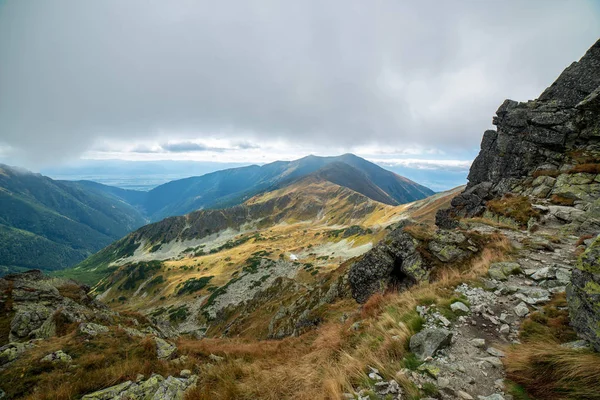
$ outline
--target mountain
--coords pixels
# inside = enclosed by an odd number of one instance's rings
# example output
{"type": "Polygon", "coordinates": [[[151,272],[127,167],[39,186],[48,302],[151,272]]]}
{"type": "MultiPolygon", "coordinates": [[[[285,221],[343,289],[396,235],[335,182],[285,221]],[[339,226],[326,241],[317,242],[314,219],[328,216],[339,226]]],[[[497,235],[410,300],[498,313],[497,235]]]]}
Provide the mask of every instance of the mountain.
{"type": "Polygon", "coordinates": [[[59,181],[7,166],[2,166],[0,177],[0,237],[5,245],[0,251],[0,264],[5,272],[21,268],[60,269],[71,266],[142,225],[149,220],[155,221],[201,209],[223,208],[238,205],[255,195],[286,186],[315,173],[321,177],[388,205],[394,205],[425,197],[433,192],[426,188],[353,155],[348,154],[338,157],[321,157],[309,156],[292,162],[276,162],[262,166],[254,166],[230,169],[170,182],[147,192],[117,188],[90,181],[59,181]]]}
{"type": "Polygon", "coordinates": [[[0,267],[4,272],[26,268],[38,268],[46,270],[54,270],[69,267],[147,222],[141,213],[121,198],[109,188],[77,182],[56,181],[38,174],[0,164],[0,240],[3,244],[0,250],[0,267]]]}
{"type": "Polygon", "coordinates": [[[185,214],[198,209],[207,208],[222,208],[240,204],[254,195],[280,187],[313,173],[330,164],[339,163],[345,164],[354,169],[345,172],[346,176],[341,178],[341,165],[337,166],[339,179],[348,184],[356,177],[369,180],[369,194],[374,195],[377,200],[392,205],[405,203],[421,199],[434,194],[431,190],[352,154],[346,154],[338,157],[325,157],[309,156],[293,161],[279,161],[261,166],[252,166],[223,170],[200,176],[173,181],[159,186],[149,192],[143,206],[152,220],[156,221],[169,216],[185,214]]]}

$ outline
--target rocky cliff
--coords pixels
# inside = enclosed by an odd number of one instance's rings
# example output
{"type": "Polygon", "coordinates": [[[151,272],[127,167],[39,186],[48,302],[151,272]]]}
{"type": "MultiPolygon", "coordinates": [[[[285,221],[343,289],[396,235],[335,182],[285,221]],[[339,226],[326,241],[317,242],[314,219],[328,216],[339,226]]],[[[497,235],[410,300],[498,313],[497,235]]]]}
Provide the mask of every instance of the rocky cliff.
{"type": "Polygon", "coordinates": [[[600,351],[600,236],[598,236],[589,246],[579,259],[575,269],[573,268],[571,284],[567,289],[567,293],[572,324],[579,334],[591,343],[597,351],[600,351]]]}
{"type": "MultiPolygon", "coordinates": [[[[597,174],[600,168],[600,41],[597,41],[579,61],[575,62],[566,69],[552,85],[543,92],[537,100],[520,103],[512,100],[506,100],[497,111],[492,123],[498,128],[484,132],[479,154],[473,163],[468,176],[469,182],[464,192],[453,200],[451,209],[438,212],[436,223],[441,227],[450,228],[456,226],[456,217],[472,217],[484,214],[486,202],[509,192],[549,199],[558,204],[574,205],[586,209],[600,197],[600,180],[597,174]]],[[[588,229],[597,230],[600,226],[596,223],[588,229]]]]}

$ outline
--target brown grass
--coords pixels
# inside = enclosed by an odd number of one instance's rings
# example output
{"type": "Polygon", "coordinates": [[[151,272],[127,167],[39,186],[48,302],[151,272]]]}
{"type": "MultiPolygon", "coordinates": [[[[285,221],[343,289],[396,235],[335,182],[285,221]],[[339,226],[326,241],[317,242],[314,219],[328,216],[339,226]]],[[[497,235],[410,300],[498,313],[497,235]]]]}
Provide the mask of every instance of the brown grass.
{"type": "Polygon", "coordinates": [[[492,212],[496,214],[501,215],[514,220],[522,226],[526,226],[531,217],[535,218],[539,216],[539,212],[533,209],[528,197],[511,195],[507,194],[500,199],[491,200],[486,203],[487,208],[492,212]]]}
{"type": "Polygon", "coordinates": [[[417,239],[422,241],[426,241],[431,240],[434,234],[434,228],[428,225],[422,224],[413,224],[407,226],[403,228],[403,231],[409,234],[413,237],[417,239]]]}
{"type": "Polygon", "coordinates": [[[577,336],[569,324],[569,315],[566,309],[566,297],[564,293],[555,296],[542,310],[533,313],[521,324],[520,338],[524,344],[513,346],[507,349],[504,361],[508,378],[522,386],[530,394],[541,400],[560,399],[600,399],[600,354],[589,351],[576,350],[561,347],[560,343],[576,340],[577,336]]]}
{"type": "Polygon", "coordinates": [[[545,169],[547,170],[538,170],[536,171],[532,174],[533,178],[536,178],[540,176],[548,176],[553,177],[555,178],[561,174],[561,172],[557,170],[551,170],[545,169]]]}
{"type": "Polygon", "coordinates": [[[79,303],[86,297],[86,293],[81,287],[81,286],[74,283],[70,283],[57,287],[57,289],[61,296],[69,298],[79,303]]]}
{"type": "Polygon", "coordinates": [[[600,399],[600,355],[589,351],[575,350],[562,347],[555,341],[536,341],[509,349],[506,354],[505,363],[508,378],[526,388],[527,392],[537,399],[544,400],[573,399],[600,399]]]}
{"type": "Polygon", "coordinates": [[[599,174],[600,172],[600,163],[583,163],[585,164],[580,164],[575,166],[568,171],[568,173],[572,174],[577,173],[584,173],[599,174]]]}
{"type": "Polygon", "coordinates": [[[556,205],[570,206],[574,205],[575,199],[573,198],[555,194],[550,197],[550,202],[556,205]]]}
{"type": "Polygon", "coordinates": [[[157,360],[155,346],[152,339],[131,338],[118,329],[105,335],[100,335],[89,341],[75,333],[62,337],[40,342],[39,347],[33,349],[17,361],[11,368],[0,372],[0,380],[8,398],[20,398],[30,400],[64,400],[78,398],[84,394],[120,383],[126,380],[133,379],[140,373],[148,376],[153,372],[164,374],[175,374],[183,367],[157,360]],[[72,365],[76,365],[76,368],[71,368],[67,365],[55,364],[39,361],[43,356],[60,349],[73,357],[72,365]]]}
{"type": "Polygon", "coordinates": [[[589,235],[584,235],[580,236],[575,245],[577,247],[584,245],[584,242],[589,239],[591,239],[595,237],[594,235],[591,235],[587,234],[589,235]]]}

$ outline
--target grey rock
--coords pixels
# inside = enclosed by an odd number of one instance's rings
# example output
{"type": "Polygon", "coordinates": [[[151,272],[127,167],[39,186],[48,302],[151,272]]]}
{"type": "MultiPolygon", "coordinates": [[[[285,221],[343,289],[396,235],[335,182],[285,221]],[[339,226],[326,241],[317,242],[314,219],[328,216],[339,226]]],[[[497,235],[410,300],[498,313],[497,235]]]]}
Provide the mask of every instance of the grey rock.
{"type": "Polygon", "coordinates": [[[69,363],[72,361],[72,357],[61,350],[48,354],[40,360],[44,362],[61,363],[69,363]]]}
{"type": "Polygon", "coordinates": [[[600,238],[599,234],[581,256],[572,272],[571,283],[567,288],[567,298],[572,325],[582,339],[589,341],[596,351],[600,351],[600,238]]]}
{"type": "Polygon", "coordinates": [[[419,358],[423,360],[434,355],[439,350],[450,345],[452,337],[452,333],[448,330],[440,328],[428,328],[430,329],[425,329],[416,334],[411,337],[409,346],[411,351],[419,358]]]}
{"type": "Polygon", "coordinates": [[[516,274],[521,272],[521,268],[519,264],[514,262],[497,262],[491,264],[488,271],[488,275],[493,279],[502,281],[507,279],[511,275],[516,274]]]}
{"type": "Polygon", "coordinates": [[[180,376],[183,378],[189,378],[192,374],[191,370],[185,369],[180,372],[180,376]]]}
{"type": "Polygon", "coordinates": [[[109,328],[105,326],[93,323],[81,323],[79,326],[79,331],[84,334],[91,336],[97,336],[98,334],[107,333],[109,332],[109,328]]]}
{"type": "Polygon", "coordinates": [[[365,303],[372,294],[384,291],[390,284],[407,287],[424,280],[428,279],[430,266],[426,265],[417,249],[419,242],[409,234],[405,232],[402,226],[392,231],[379,243],[363,256],[361,260],[352,265],[348,274],[348,278],[353,298],[360,303],[365,303]]]}
{"type": "Polygon", "coordinates": [[[520,302],[514,309],[514,313],[518,316],[521,317],[527,316],[525,315],[529,314],[529,310],[527,306],[524,302],[520,302]]]}
{"type": "Polygon", "coordinates": [[[469,394],[461,390],[460,390],[456,393],[458,397],[458,398],[464,400],[473,400],[473,397],[469,394]]]}
{"type": "Polygon", "coordinates": [[[505,357],[505,353],[502,351],[493,347],[490,347],[486,350],[488,354],[489,354],[496,357],[505,357]]]}
{"type": "Polygon", "coordinates": [[[209,357],[212,361],[216,362],[220,362],[224,361],[224,357],[218,356],[214,354],[210,354],[209,357]]]}
{"type": "Polygon", "coordinates": [[[186,378],[177,378],[170,376],[165,379],[161,375],[153,374],[148,380],[136,382],[127,381],[117,385],[83,396],[82,400],[160,400],[183,400],[186,391],[195,386],[198,376],[192,375],[186,378]]]}
{"type": "Polygon", "coordinates": [[[582,350],[591,348],[590,347],[590,345],[587,341],[583,340],[578,340],[570,342],[561,344],[561,348],[562,347],[573,349],[582,349],[582,350]]]}
{"type": "Polygon", "coordinates": [[[467,306],[463,303],[459,301],[452,303],[451,306],[450,305],[452,311],[461,311],[465,313],[469,313],[469,307],[467,306]]]}
{"type": "Polygon", "coordinates": [[[488,396],[478,396],[478,400],[505,400],[505,398],[501,395],[496,393],[488,396]]]}
{"type": "Polygon", "coordinates": [[[174,357],[178,348],[175,345],[170,343],[159,337],[154,338],[156,344],[157,356],[160,359],[170,359],[174,357]]]}
{"type": "Polygon", "coordinates": [[[469,342],[474,346],[479,348],[483,348],[485,345],[485,339],[481,338],[476,338],[474,339],[473,339],[469,342]]]}

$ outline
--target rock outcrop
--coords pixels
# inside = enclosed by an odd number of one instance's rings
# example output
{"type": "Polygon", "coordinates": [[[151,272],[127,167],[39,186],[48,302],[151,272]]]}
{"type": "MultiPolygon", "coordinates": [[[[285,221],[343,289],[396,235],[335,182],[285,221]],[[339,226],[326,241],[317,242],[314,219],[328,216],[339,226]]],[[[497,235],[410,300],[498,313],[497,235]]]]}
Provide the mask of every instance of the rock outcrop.
{"type": "Polygon", "coordinates": [[[113,322],[117,315],[103,304],[94,300],[86,293],[88,288],[81,286],[73,281],[47,277],[37,270],[33,270],[25,273],[8,275],[0,280],[0,293],[4,293],[4,298],[0,300],[5,309],[10,308],[9,326],[0,327],[3,331],[7,331],[8,342],[22,342],[37,338],[47,338],[55,335],[62,325],[93,320],[113,322]]]}
{"type": "Polygon", "coordinates": [[[81,400],[124,400],[128,399],[143,400],[182,400],[186,391],[195,386],[197,379],[197,375],[190,375],[183,370],[180,378],[170,376],[166,378],[158,374],[154,374],[146,380],[141,379],[137,382],[127,381],[117,385],[83,396],[81,400]]]}
{"type": "Polygon", "coordinates": [[[385,239],[364,255],[362,259],[352,266],[348,276],[353,298],[360,303],[365,303],[372,294],[383,291],[390,285],[407,286],[427,279],[429,275],[429,270],[417,249],[419,241],[404,231],[402,227],[398,227],[387,235],[385,239]]]}
{"type": "MultiPolygon", "coordinates": [[[[486,202],[509,192],[544,198],[550,198],[557,202],[578,206],[587,211],[592,207],[597,218],[597,200],[600,196],[600,179],[598,175],[600,160],[600,41],[597,41],[579,61],[575,62],[565,70],[553,84],[543,92],[537,100],[521,103],[507,99],[497,111],[492,123],[498,128],[484,133],[479,154],[472,164],[468,178],[469,182],[464,192],[452,200],[452,208],[438,212],[436,222],[439,227],[451,228],[456,226],[458,217],[471,217],[483,214],[486,202]]],[[[589,229],[597,229],[600,225],[596,220],[589,229]]]]}
{"type": "Polygon", "coordinates": [[[571,323],[580,336],[589,341],[597,351],[600,351],[600,234],[590,245],[580,258],[575,268],[572,272],[571,284],[567,288],[567,293],[571,318],[571,323]]]}

